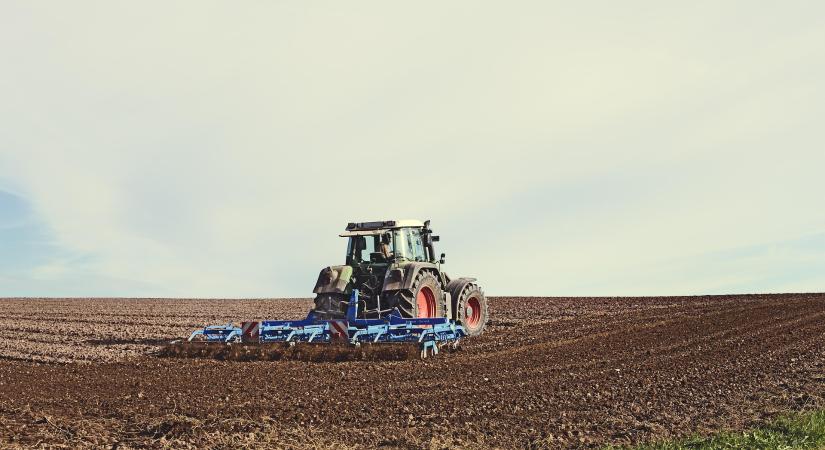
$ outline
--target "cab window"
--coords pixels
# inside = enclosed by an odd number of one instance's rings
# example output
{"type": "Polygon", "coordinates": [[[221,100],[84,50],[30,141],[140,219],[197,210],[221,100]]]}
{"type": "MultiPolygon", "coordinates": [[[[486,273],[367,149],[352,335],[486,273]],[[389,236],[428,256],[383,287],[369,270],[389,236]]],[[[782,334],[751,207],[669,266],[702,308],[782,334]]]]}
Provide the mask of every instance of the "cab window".
{"type": "Polygon", "coordinates": [[[354,261],[361,262],[370,261],[370,254],[377,251],[377,236],[353,236],[349,238],[348,251],[348,257],[352,258],[354,261]]]}
{"type": "Polygon", "coordinates": [[[419,229],[409,228],[407,230],[408,258],[417,261],[426,261],[426,254],[419,229]]]}

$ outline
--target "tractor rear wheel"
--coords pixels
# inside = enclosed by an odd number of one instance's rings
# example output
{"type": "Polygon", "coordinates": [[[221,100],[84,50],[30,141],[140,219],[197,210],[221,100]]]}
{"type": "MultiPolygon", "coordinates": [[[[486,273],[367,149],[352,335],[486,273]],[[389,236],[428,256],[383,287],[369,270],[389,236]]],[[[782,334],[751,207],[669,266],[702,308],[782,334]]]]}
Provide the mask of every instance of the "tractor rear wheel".
{"type": "Polygon", "coordinates": [[[443,297],[442,289],[438,278],[429,271],[420,271],[410,290],[403,290],[398,293],[398,306],[402,312],[406,317],[419,318],[431,318],[444,317],[445,307],[443,297]]]}
{"type": "Polygon", "coordinates": [[[314,301],[314,310],[320,319],[341,319],[346,317],[346,296],[343,294],[323,293],[317,295],[314,301]]]}
{"type": "Polygon", "coordinates": [[[487,301],[483,292],[479,286],[471,283],[464,288],[456,302],[457,310],[456,318],[465,329],[468,336],[477,336],[481,334],[489,318],[487,301]]]}

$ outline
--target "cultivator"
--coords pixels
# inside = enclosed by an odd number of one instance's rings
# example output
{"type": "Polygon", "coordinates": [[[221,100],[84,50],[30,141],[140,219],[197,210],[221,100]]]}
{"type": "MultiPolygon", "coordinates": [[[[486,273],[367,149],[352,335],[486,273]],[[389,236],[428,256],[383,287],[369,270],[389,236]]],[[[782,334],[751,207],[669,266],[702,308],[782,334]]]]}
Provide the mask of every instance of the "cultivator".
{"type": "Polygon", "coordinates": [[[415,346],[422,359],[437,354],[440,348],[447,346],[455,349],[466,333],[463,327],[446,318],[404,318],[397,309],[385,317],[377,319],[358,319],[359,291],[354,289],[348,301],[345,319],[319,319],[316,311],[312,310],[304,320],[269,320],[258,322],[243,322],[240,327],[230,324],[208,326],[193,332],[186,342],[174,342],[170,344],[182,348],[194,348],[195,352],[177,351],[175,356],[179,356],[183,353],[206,354],[204,345],[263,344],[282,344],[290,347],[309,344],[339,344],[339,348],[359,348],[365,344],[398,344],[415,346]],[[187,343],[197,345],[196,347],[187,347],[187,343]]]}

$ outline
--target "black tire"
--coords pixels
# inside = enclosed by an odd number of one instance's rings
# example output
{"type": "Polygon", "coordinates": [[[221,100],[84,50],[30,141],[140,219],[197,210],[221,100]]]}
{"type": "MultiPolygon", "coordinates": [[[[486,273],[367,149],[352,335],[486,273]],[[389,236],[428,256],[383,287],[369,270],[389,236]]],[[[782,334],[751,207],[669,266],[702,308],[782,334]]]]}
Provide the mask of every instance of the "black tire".
{"type": "Polygon", "coordinates": [[[396,296],[397,302],[397,306],[404,317],[445,317],[445,310],[444,297],[440,282],[434,274],[428,271],[420,271],[416,277],[410,290],[400,290],[396,296]],[[423,296],[419,303],[419,295],[423,296]],[[426,307],[426,312],[421,309],[426,307]]]}
{"type": "Polygon", "coordinates": [[[342,319],[346,317],[346,296],[343,294],[323,293],[317,295],[314,301],[314,310],[316,313],[318,318],[323,320],[330,319],[342,319]]]}
{"type": "Polygon", "coordinates": [[[476,336],[481,335],[489,318],[488,304],[485,295],[479,286],[473,283],[469,283],[462,291],[456,303],[457,307],[456,319],[465,329],[468,336],[476,336]]]}

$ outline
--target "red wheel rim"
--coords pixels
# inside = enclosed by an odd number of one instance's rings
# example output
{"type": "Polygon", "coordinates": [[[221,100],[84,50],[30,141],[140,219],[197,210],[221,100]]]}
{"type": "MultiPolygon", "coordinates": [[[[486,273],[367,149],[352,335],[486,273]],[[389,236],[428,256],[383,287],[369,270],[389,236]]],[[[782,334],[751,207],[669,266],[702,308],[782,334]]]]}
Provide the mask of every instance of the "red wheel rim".
{"type": "Polygon", "coordinates": [[[465,311],[465,324],[469,327],[473,328],[477,327],[480,323],[481,319],[481,311],[480,302],[477,297],[472,297],[467,300],[465,311]]]}
{"type": "Polygon", "coordinates": [[[435,296],[431,288],[424,286],[418,292],[416,300],[418,312],[417,317],[424,318],[435,317],[436,305],[435,296]]]}

